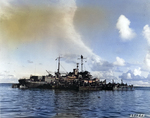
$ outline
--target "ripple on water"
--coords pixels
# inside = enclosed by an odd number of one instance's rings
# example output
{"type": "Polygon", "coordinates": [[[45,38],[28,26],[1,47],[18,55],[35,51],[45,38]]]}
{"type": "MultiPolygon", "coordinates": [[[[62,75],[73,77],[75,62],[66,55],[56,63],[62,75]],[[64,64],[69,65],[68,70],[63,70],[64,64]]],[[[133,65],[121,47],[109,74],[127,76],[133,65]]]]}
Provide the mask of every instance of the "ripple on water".
{"type": "Polygon", "coordinates": [[[138,90],[140,89],[133,91],[94,91],[88,92],[66,91],[55,90],[33,89],[13,89],[12,90],[11,85],[2,85],[4,86],[0,86],[0,104],[1,111],[0,115],[2,118],[15,117],[34,117],[32,118],[39,117],[43,117],[44,118],[51,117],[55,118],[66,117],[70,118],[71,117],[78,117],[82,118],[93,117],[111,117],[118,118],[123,117],[125,118],[130,116],[130,114],[143,114],[150,115],[150,91],[148,90],[138,90]]]}

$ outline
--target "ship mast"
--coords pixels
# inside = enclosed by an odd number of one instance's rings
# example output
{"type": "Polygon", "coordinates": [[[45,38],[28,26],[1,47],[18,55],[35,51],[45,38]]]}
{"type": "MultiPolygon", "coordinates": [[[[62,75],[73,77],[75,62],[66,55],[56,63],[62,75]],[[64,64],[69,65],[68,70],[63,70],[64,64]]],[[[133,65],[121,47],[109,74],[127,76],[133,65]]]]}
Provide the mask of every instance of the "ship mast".
{"type": "Polygon", "coordinates": [[[83,72],[83,59],[85,59],[87,58],[83,58],[82,54],[81,56],[82,57],[77,59],[81,59],[81,72],[83,72]]]}
{"type": "Polygon", "coordinates": [[[60,73],[60,58],[63,58],[59,56],[59,57],[56,58],[56,61],[58,58],[58,66],[57,73],[60,73]]]}
{"type": "Polygon", "coordinates": [[[77,70],[78,72],[79,63],[77,63],[77,70]]]}

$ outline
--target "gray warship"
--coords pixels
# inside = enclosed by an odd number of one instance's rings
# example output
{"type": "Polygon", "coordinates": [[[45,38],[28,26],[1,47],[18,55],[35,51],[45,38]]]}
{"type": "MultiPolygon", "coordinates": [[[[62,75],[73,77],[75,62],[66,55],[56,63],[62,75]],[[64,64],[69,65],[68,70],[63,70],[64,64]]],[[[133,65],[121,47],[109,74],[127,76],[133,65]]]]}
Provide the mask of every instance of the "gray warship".
{"type": "Polygon", "coordinates": [[[102,81],[101,81],[97,78],[93,78],[93,76],[87,71],[83,71],[83,59],[84,59],[82,55],[81,56],[79,59],[81,59],[81,70],[79,73],[79,63],[77,63],[77,65],[75,69],[72,70],[74,71],[64,74],[66,75],[62,75],[60,72],[60,56],[57,58],[58,62],[58,68],[56,73],[55,71],[55,75],[50,74],[46,69],[48,75],[44,76],[39,76],[31,75],[30,78],[22,78],[18,80],[19,82],[18,84],[14,84],[13,83],[12,88],[35,88],[52,89],[70,90],[88,91],[108,90],[134,90],[134,89],[133,85],[128,85],[123,83],[123,81],[122,80],[120,85],[120,83],[114,83],[114,80],[111,84],[110,81],[107,85],[106,80],[102,81]]]}

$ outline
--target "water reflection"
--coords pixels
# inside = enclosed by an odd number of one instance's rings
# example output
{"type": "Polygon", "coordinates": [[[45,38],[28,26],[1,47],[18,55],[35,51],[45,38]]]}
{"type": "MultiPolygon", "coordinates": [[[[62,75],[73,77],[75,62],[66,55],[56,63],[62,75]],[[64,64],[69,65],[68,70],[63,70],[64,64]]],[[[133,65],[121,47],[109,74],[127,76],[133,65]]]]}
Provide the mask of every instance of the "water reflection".
{"type": "Polygon", "coordinates": [[[55,93],[54,102],[55,106],[56,116],[54,117],[62,115],[63,117],[65,114],[66,118],[68,115],[68,117],[72,116],[77,117],[82,117],[83,111],[84,110],[89,110],[88,107],[89,109],[90,95],[88,92],[84,92],[70,91],[62,91],[56,90],[55,93]]]}

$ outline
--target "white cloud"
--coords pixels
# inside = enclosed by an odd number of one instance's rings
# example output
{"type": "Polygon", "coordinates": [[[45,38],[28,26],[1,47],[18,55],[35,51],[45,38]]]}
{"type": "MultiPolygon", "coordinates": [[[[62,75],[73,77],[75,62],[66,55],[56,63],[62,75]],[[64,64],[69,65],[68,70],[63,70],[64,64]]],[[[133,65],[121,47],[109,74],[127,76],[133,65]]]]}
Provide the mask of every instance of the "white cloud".
{"type": "Polygon", "coordinates": [[[150,83],[149,82],[145,82],[140,80],[141,81],[128,81],[127,80],[128,84],[133,84],[135,86],[141,86],[146,87],[150,87],[150,83]]]}
{"type": "Polygon", "coordinates": [[[102,61],[102,60],[99,62],[98,62],[95,60],[93,60],[93,64],[92,62],[91,67],[92,71],[109,71],[114,67],[112,63],[110,63],[107,61],[102,61]]]}
{"type": "Polygon", "coordinates": [[[135,76],[138,75],[140,76],[141,74],[141,68],[139,67],[138,69],[134,69],[133,73],[135,76]]]}
{"type": "Polygon", "coordinates": [[[125,64],[125,63],[124,59],[120,58],[121,57],[116,57],[116,60],[113,64],[117,66],[124,66],[125,64]]]}
{"type": "Polygon", "coordinates": [[[150,54],[148,53],[147,52],[145,59],[144,58],[144,63],[147,69],[149,69],[150,67],[150,54]]]}
{"type": "Polygon", "coordinates": [[[123,79],[131,79],[137,81],[146,79],[148,79],[142,76],[141,75],[141,68],[137,68],[139,69],[135,69],[132,71],[133,70],[129,70],[125,73],[124,73],[120,76],[119,77],[123,79]]]}
{"type": "Polygon", "coordinates": [[[150,46],[150,29],[149,25],[145,25],[143,29],[143,33],[144,37],[148,40],[147,41],[150,46]]]}
{"type": "Polygon", "coordinates": [[[129,18],[128,20],[124,15],[121,15],[118,19],[118,21],[116,25],[117,29],[119,30],[120,36],[124,42],[125,41],[130,40],[134,38],[136,34],[135,33],[129,26],[130,24],[129,18]]]}
{"type": "Polygon", "coordinates": [[[131,73],[127,73],[127,79],[133,79],[131,77],[131,73]]]}
{"type": "Polygon", "coordinates": [[[103,75],[103,73],[99,71],[94,71],[90,73],[94,76],[92,77],[95,77],[101,79],[102,79],[103,75]]]}
{"type": "MultiPolygon", "coordinates": [[[[143,28],[143,34],[148,43],[148,46],[150,46],[150,29],[149,25],[145,25],[143,28]]],[[[147,52],[146,57],[145,55],[144,63],[145,65],[144,64],[145,68],[146,69],[150,69],[150,52],[147,52]]]]}
{"type": "Polygon", "coordinates": [[[118,77],[121,78],[123,81],[124,79],[125,84],[127,81],[128,84],[132,84],[136,86],[150,86],[150,79],[149,81],[150,73],[147,77],[141,76],[141,68],[139,68],[137,69],[132,70],[134,71],[130,70],[125,73],[124,73],[120,76],[118,77]]]}
{"type": "Polygon", "coordinates": [[[102,81],[106,79],[107,83],[109,82],[113,82],[111,81],[114,80],[116,82],[120,82],[120,80],[118,81],[118,77],[117,79],[114,75],[114,72],[111,70],[107,71],[93,71],[91,72],[93,76],[98,78],[102,81]]]}

